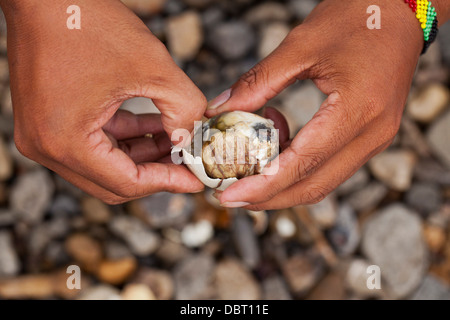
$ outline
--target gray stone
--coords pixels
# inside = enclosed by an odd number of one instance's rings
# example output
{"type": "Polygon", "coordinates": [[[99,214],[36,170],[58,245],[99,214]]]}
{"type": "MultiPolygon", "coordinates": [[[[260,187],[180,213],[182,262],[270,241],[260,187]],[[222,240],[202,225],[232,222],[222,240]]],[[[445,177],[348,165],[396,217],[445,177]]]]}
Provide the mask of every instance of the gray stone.
{"type": "Polygon", "coordinates": [[[408,103],[406,108],[407,112],[414,120],[425,123],[429,123],[433,121],[448,105],[450,100],[450,93],[449,89],[445,85],[434,83],[429,85],[425,88],[414,95],[412,97],[408,103]]]}
{"type": "Polygon", "coordinates": [[[80,213],[80,206],[78,201],[73,197],[67,194],[59,193],[55,197],[50,207],[49,211],[52,216],[58,216],[62,215],[67,216],[74,216],[80,213]]]}
{"type": "Polygon", "coordinates": [[[428,266],[428,256],[427,249],[422,237],[422,226],[420,218],[401,204],[393,204],[383,210],[376,213],[365,223],[361,247],[364,254],[371,262],[380,267],[382,276],[389,288],[389,294],[396,298],[402,298],[412,293],[419,285],[423,277],[428,266]]]}
{"type": "Polygon", "coordinates": [[[0,277],[9,277],[17,275],[20,272],[21,264],[12,242],[12,237],[10,233],[6,231],[0,231],[0,277]]]}
{"type": "Polygon", "coordinates": [[[199,254],[187,258],[179,263],[175,268],[173,274],[175,282],[175,299],[181,300],[211,299],[215,294],[212,286],[213,276],[213,272],[215,267],[214,260],[211,256],[203,254],[199,254]]]}
{"type": "Polygon", "coordinates": [[[233,217],[231,231],[235,246],[238,253],[244,264],[253,269],[259,264],[261,256],[256,234],[255,233],[251,219],[245,212],[245,210],[236,210],[236,211],[233,217]]]}
{"type": "Polygon", "coordinates": [[[209,45],[220,55],[225,59],[232,60],[241,58],[248,54],[255,44],[255,35],[251,27],[247,24],[241,21],[232,21],[216,24],[210,31],[207,38],[209,45]]]}
{"type": "Polygon", "coordinates": [[[258,283],[247,267],[242,264],[238,259],[227,258],[218,263],[215,272],[215,283],[217,290],[218,299],[223,300],[257,300],[261,298],[261,289],[258,283]]]}
{"type": "Polygon", "coordinates": [[[225,16],[223,10],[222,10],[218,7],[211,7],[207,9],[203,12],[202,18],[203,24],[206,29],[208,29],[219,23],[223,20],[225,16]]]}
{"type": "Polygon", "coordinates": [[[318,203],[312,205],[308,205],[307,207],[311,215],[317,224],[321,229],[327,229],[331,227],[335,224],[337,217],[337,205],[335,197],[333,192],[324,199],[318,203]]]}
{"type": "Polygon", "coordinates": [[[355,252],[359,244],[361,238],[358,221],[355,213],[353,207],[345,203],[341,204],[338,210],[336,223],[333,228],[329,230],[328,235],[331,243],[337,252],[341,256],[349,256],[355,252]]]}
{"type": "MultiPolygon", "coordinates": [[[[372,288],[371,290],[367,285],[368,278],[373,274],[371,272],[367,272],[372,264],[366,260],[360,259],[356,259],[350,262],[345,279],[347,288],[359,299],[378,298],[384,296],[384,287],[382,283],[380,289],[372,288]]],[[[381,271],[382,275],[384,273],[381,271]]]]}
{"type": "Polygon", "coordinates": [[[437,38],[441,47],[441,52],[444,60],[448,67],[449,65],[450,67],[450,23],[445,23],[447,24],[442,25],[440,29],[440,31],[437,38]]]}
{"type": "Polygon", "coordinates": [[[434,154],[446,167],[450,169],[450,116],[450,112],[448,112],[434,122],[431,127],[427,133],[427,140],[434,154]]]}
{"type": "Polygon", "coordinates": [[[352,193],[357,191],[361,189],[366,185],[367,185],[370,180],[370,177],[366,167],[363,167],[357,171],[354,175],[347,180],[336,189],[336,194],[339,196],[344,196],[352,193]]]}
{"type": "Polygon", "coordinates": [[[130,257],[132,254],[128,248],[129,247],[125,246],[122,242],[111,240],[113,241],[108,241],[105,245],[105,255],[108,260],[119,260],[128,257],[130,257]]]}
{"type": "Polygon", "coordinates": [[[369,167],[374,176],[389,187],[397,191],[405,191],[409,189],[411,185],[413,174],[414,166],[416,162],[416,157],[414,153],[408,150],[387,150],[372,158],[369,162],[369,167]]]}
{"type": "Polygon", "coordinates": [[[423,160],[418,163],[415,167],[414,174],[417,179],[423,182],[428,182],[437,183],[441,184],[445,186],[450,186],[450,171],[445,169],[444,167],[435,161],[430,159],[426,159],[428,160],[423,160]]]}
{"type": "Polygon", "coordinates": [[[423,281],[419,288],[412,297],[413,300],[450,300],[450,287],[441,281],[433,275],[427,275],[423,281]]]}
{"type": "Polygon", "coordinates": [[[130,203],[130,212],[146,221],[152,228],[158,228],[181,227],[188,221],[192,214],[194,209],[194,203],[193,199],[190,195],[182,194],[173,194],[165,192],[161,192],[142,199],[136,200],[130,203]]]}
{"type": "Polygon", "coordinates": [[[388,192],[388,188],[383,184],[377,181],[373,181],[363,188],[355,192],[348,197],[347,201],[356,211],[360,212],[365,211],[369,211],[375,208],[382,200],[388,192]]]}
{"type": "Polygon", "coordinates": [[[155,252],[160,243],[160,239],[157,234],[145,227],[145,226],[139,219],[129,216],[121,215],[113,218],[109,224],[109,227],[114,234],[126,241],[133,253],[140,256],[145,256],[155,252]]]}
{"type": "Polygon", "coordinates": [[[262,285],[263,295],[263,299],[268,300],[291,300],[292,298],[290,294],[286,284],[281,276],[275,275],[263,280],[262,285]]]}
{"type": "Polygon", "coordinates": [[[317,0],[290,0],[288,5],[290,9],[298,19],[303,20],[307,17],[314,8],[318,5],[319,1],[317,0]]]}
{"type": "Polygon", "coordinates": [[[181,232],[181,238],[183,243],[188,247],[199,247],[203,245],[209,241],[213,237],[214,233],[214,229],[211,222],[203,219],[196,222],[192,223],[186,225],[181,232]]]}
{"type": "Polygon", "coordinates": [[[19,219],[31,224],[37,223],[41,221],[46,211],[50,204],[54,189],[54,185],[50,175],[47,170],[41,169],[25,173],[19,177],[13,186],[10,196],[10,203],[12,210],[18,214],[19,219]]]}
{"type": "Polygon", "coordinates": [[[12,211],[4,209],[0,209],[0,227],[8,226],[14,224],[16,219],[16,216],[12,211]]]}
{"type": "Polygon", "coordinates": [[[428,214],[433,212],[439,209],[442,203],[442,192],[440,188],[435,184],[431,183],[417,183],[412,185],[411,189],[407,191],[406,197],[406,201],[409,206],[423,214],[428,214]]]}
{"type": "Polygon", "coordinates": [[[163,239],[158,249],[155,254],[167,267],[171,267],[176,264],[185,259],[192,254],[190,250],[184,246],[179,243],[175,242],[165,239],[163,239]]]}

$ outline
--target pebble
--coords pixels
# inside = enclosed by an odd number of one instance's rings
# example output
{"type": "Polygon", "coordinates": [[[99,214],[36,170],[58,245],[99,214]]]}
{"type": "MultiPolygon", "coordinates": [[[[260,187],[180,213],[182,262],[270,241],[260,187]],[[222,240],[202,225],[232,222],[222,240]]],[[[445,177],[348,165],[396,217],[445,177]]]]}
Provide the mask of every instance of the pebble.
{"type": "Polygon", "coordinates": [[[116,235],[126,241],[133,253],[139,256],[146,256],[151,254],[156,251],[160,243],[160,238],[158,234],[149,229],[138,219],[132,216],[120,215],[114,217],[109,224],[110,230],[116,235]]]}
{"type": "Polygon", "coordinates": [[[298,131],[302,127],[313,118],[314,114],[318,111],[325,98],[322,92],[311,82],[308,82],[299,88],[293,88],[287,91],[282,98],[282,110],[286,116],[290,130],[290,136],[293,137],[298,131]]]}
{"type": "Polygon", "coordinates": [[[91,197],[86,197],[81,200],[81,204],[82,212],[87,222],[92,223],[96,223],[101,224],[106,223],[110,220],[111,214],[109,207],[104,203],[98,199],[91,197]]]}
{"type": "Polygon", "coordinates": [[[308,210],[320,229],[327,229],[331,227],[335,224],[337,217],[337,205],[336,200],[334,194],[330,194],[324,199],[318,203],[311,205],[307,206],[308,210]]]}
{"type": "Polygon", "coordinates": [[[297,231],[297,224],[294,215],[291,210],[287,209],[279,210],[275,212],[272,219],[273,223],[273,228],[277,235],[284,239],[291,239],[296,235],[297,231]]]}
{"type": "Polygon", "coordinates": [[[164,239],[161,243],[155,254],[168,268],[176,264],[182,260],[188,257],[191,253],[189,249],[179,243],[170,240],[164,239]]]}
{"type": "Polygon", "coordinates": [[[365,222],[361,247],[364,254],[370,261],[381,268],[383,278],[389,287],[389,291],[392,296],[396,298],[402,298],[412,293],[420,283],[423,276],[428,266],[428,256],[426,246],[422,237],[422,225],[419,217],[401,204],[393,204],[376,213],[365,222]]]}
{"type": "Polygon", "coordinates": [[[290,32],[290,28],[286,24],[278,22],[276,22],[264,26],[261,31],[261,39],[258,46],[258,56],[261,60],[265,58],[277,48],[288,34],[290,32]]]}
{"type": "Polygon", "coordinates": [[[0,278],[5,277],[9,277],[14,276],[18,274],[21,268],[21,263],[17,254],[14,247],[13,242],[12,235],[7,231],[0,231],[0,278]]]}
{"type": "Polygon", "coordinates": [[[259,24],[264,25],[268,24],[272,22],[288,22],[291,17],[291,13],[286,6],[280,3],[274,2],[266,2],[252,8],[245,14],[244,18],[248,23],[257,25],[259,24]]]}
{"type": "Polygon", "coordinates": [[[450,287],[444,283],[439,279],[432,275],[427,275],[418,289],[411,298],[413,300],[450,300],[450,287]]]}
{"type": "Polygon", "coordinates": [[[13,172],[13,162],[6,143],[1,134],[0,137],[0,181],[5,181],[7,180],[12,176],[13,172]]]}
{"type": "Polygon", "coordinates": [[[450,26],[449,24],[445,24],[441,26],[438,38],[439,43],[442,49],[441,51],[443,55],[444,60],[448,67],[449,65],[450,67],[450,26]]]}
{"type": "Polygon", "coordinates": [[[100,280],[109,284],[115,285],[119,285],[123,283],[132,276],[135,271],[137,267],[137,260],[133,257],[126,257],[121,259],[115,260],[105,260],[101,262],[99,266],[97,271],[97,275],[100,280]]]}
{"type": "Polygon", "coordinates": [[[349,205],[344,203],[339,206],[337,213],[337,218],[336,223],[329,231],[327,235],[331,243],[339,255],[344,257],[349,256],[355,252],[358,247],[361,237],[358,220],[355,213],[354,209],[349,205]]]}
{"type": "Polygon", "coordinates": [[[406,150],[388,150],[373,157],[369,162],[369,166],[374,176],[389,187],[397,191],[405,191],[409,189],[411,185],[413,174],[414,166],[416,162],[416,157],[413,152],[406,150]]]}
{"type": "Polygon", "coordinates": [[[105,250],[105,257],[109,260],[118,260],[123,258],[132,256],[131,252],[127,246],[121,242],[115,240],[111,240],[106,242],[104,252],[105,250]]]}
{"type": "Polygon", "coordinates": [[[121,299],[124,300],[155,300],[155,296],[154,294],[148,286],[143,284],[127,284],[122,291],[121,295],[121,299]]]}
{"type": "Polygon", "coordinates": [[[210,7],[203,12],[202,18],[203,24],[206,30],[223,21],[225,15],[223,11],[218,7],[210,7]]]}
{"type": "Polygon", "coordinates": [[[433,253],[437,253],[442,250],[445,244],[446,240],[446,234],[445,229],[437,225],[430,224],[426,224],[423,231],[424,239],[428,246],[429,250],[433,253]]]}
{"type": "Polygon", "coordinates": [[[244,57],[251,51],[255,44],[255,35],[253,30],[248,24],[241,21],[231,21],[229,22],[223,22],[216,25],[211,29],[209,31],[207,38],[207,42],[219,55],[228,60],[235,60],[244,57]]]}
{"type": "Polygon", "coordinates": [[[9,144],[9,151],[15,163],[19,168],[28,169],[36,169],[41,167],[38,163],[22,155],[18,150],[13,140],[9,144]]]}
{"type": "Polygon", "coordinates": [[[53,278],[49,275],[28,275],[6,280],[0,280],[0,297],[7,299],[45,299],[54,296],[54,285],[53,278]]]}
{"type": "Polygon", "coordinates": [[[412,208],[425,215],[427,215],[439,209],[442,203],[442,193],[440,188],[436,184],[432,183],[414,183],[411,187],[406,194],[406,201],[408,205],[412,208]]]}
{"type": "Polygon", "coordinates": [[[217,290],[218,299],[223,300],[259,300],[261,297],[261,289],[258,283],[247,267],[242,264],[239,260],[231,258],[226,258],[218,263],[215,272],[215,283],[217,290]]]}
{"type": "Polygon", "coordinates": [[[130,202],[129,207],[130,212],[148,223],[150,227],[158,229],[160,228],[179,227],[184,226],[191,216],[194,210],[194,203],[193,199],[190,195],[182,194],[173,194],[165,192],[161,192],[141,199],[130,202]]]}
{"type": "Polygon", "coordinates": [[[74,258],[76,262],[81,264],[82,267],[91,272],[96,270],[103,256],[101,244],[97,240],[86,234],[78,233],[71,235],[66,239],[65,243],[65,247],[68,254],[74,258]]]}
{"type": "Polygon", "coordinates": [[[49,209],[50,214],[54,217],[59,216],[75,216],[81,211],[79,201],[72,196],[64,193],[58,193],[55,197],[49,209]]]}
{"type": "Polygon", "coordinates": [[[194,59],[203,43],[203,33],[201,17],[196,11],[188,11],[179,15],[168,19],[166,27],[166,35],[167,37],[169,50],[176,58],[184,61],[194,59]]]}
{"type": "Polygon", "coordinates": [[[24,173],[17,179],[12,188],[10,196],[10,201],[11,209],[18,214],[18,218],[23,221],[30,224],[34,224],[39,222],[43,219],[46,209],[50,206],[50,202],[54,191],[54,185],[50,175],[47,170],[42,169],[24,173]]]}
{"type": "Polygon", "coordinates": [[[125,5],[138,14],[144,16],[148,16],[154,14],[160,13],[162,10],[167,0],[150,0],[152,1],[146,0],[121,0],[125,5]]]}
{"type": "Polygon", "coordinates": [[[343,183],[335,190],[337,195],[339,196],[343,196],[348,195],[361,189],[368,184],[370,180],[370,176],[368,171],[366,167],[362,167],[362,168],[358,170],[355,174],[343,183]]]}
{"type": "Polygon", "coordinates": [[[216,1],[214,0],[181,0],[188,6],[196,8],[201,9],[205,8],[209,6],[216,1]]]}
{"type": "MultiPolygon", "coordinates": [[[[346,286],[355,296],[356,298],[361,299],[378,298],[383,296],[384,292],[384,287],[382,283],[380,289],[370,289],[367,285],[367,279],[373,274],[367,272],[368,268],[373,264],[363,259],[356,259],[350,262],[345,278],[346,286]]],[[[383,271],[381,271],[382,275],[383,277],[383,271]]]]}
{"type": "Polygon", "coordinates": [[[345,300],[346,298],[345,282],[343,276],[337,271],[332,271],[323,278],[307,297],[308,300],[345,300]]]}
{"type": "Polygon", "coordinates": [[[295,298],[304,298],[309,292],[318,282],[324,274],[325,270],[325,265],[322,259],[316,254],[296,254],[286,260],[287,261],[281,266],[287,283],[291,291],[295,298]]]}
{"type": "Polygon", "coordinates": [[[184,244],[188,247],[194,248],[195,247],[199,247],[203,245],[207,242],[212,238],[214,234],[214,230],[212,225],[210,221],[204,220],[197,221],[199,222],[191,223],[186,225],[181,232],[181,239],[184,244]]]}
{"type": "Polygon", "coordinates": [[[0,209],[0,227],[10,226],[11,225],[15,223],[15,215],[12,211],[3,209],[0,209]]]}
{"type": "Polygon", "coordinates": [[[291,300],[292,298],[287,287],[286,283],[280,275],[274,275],[263,280],[262,282],[263,300],[291,300]]]}
{"type": "Polygon", "coordinates": [[[175,282],[175,300],[187,300],[210,299],[215,296],[214,288],[212,286],[213,274],[215,267],[214,259],[210,256],[205,254],[196,254],[185,259],[176,265],[173,273],[175,282]]]}
{"type": "Polygon", "coordinates": [[[347,199],[347,201],[353,209],[359,212],[369,211],[377,207],[377,206],[388,193],[388,188],[383,184],[376,181],[371,182],[361,189],[356,191],[350,195],[347,199]]]}
{"type": "Polygon", "coordinates": [[[256,234],[251,219],[245,210],[238,209],[234,211],[231,229],[232,238],[237,252],[239,255],[243,263],[249,268],[254,269],[260,262],[261,257],[260,252],[259,246],[256,234]]]}
{"type": "Polygon", "coordinates": [[[118,289],[110,285],[104,284],[99,284],[94,286],[82,291],[84,292],[77,298],[80,300],[119,300],[121,299],[120,292],[118,289]]]}
{"type": "Polygon", "coordinates": [[[450,100],[450,93],[448,88],[443,85],[438,83],[434,83],[429,85],[421,91],[415,95],[413,95],[406,108],[408,115],[415,120],[419,122],[426,123],[430,123],[447,107],[450,100]]]}
{"type": "Polygon", "coordinates": [[[431,126],[427,133],[427,140],[435,156],[449,169],[450,169],[450,112],[446,112],[443,116],[438,118],[431,126]]]}
{"type": "Polygon", "coordinates": [[[446,170],[444,167],[435,161],[430,159],[425,160],[421,160],[415,167],[414,174],[417,179],[421,181],[428,182],[436,182],[443,185],[450,186],[450,171],[446,170]]]}
{"type": "Polygon", "coordinates": [[[174,294],[174,281],[171,274],[167,271],[163,270],[146,268],[140,268],[131,281],[132,283],[136,283],[143,284],[150,288],[152,292],[157,300],[168,300],[172,298],[174,294]]]}

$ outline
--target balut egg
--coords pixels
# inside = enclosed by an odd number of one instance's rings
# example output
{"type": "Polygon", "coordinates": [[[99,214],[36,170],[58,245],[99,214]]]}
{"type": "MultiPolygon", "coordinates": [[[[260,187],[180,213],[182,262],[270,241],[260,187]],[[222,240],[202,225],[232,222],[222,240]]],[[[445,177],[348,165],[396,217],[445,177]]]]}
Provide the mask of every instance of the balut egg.
{"type": "Polygon", "coordinates": [[[182,151],[184,162],[188,167],[206,186],[223,191],[233,183],[242,178],[253,175],[260,174],[270,161],[276,158],[279,152],[279,145],[278,132],[274,127],[273,121],[248,112],[234,111],[221,114],[203,122],[201,129],[196,132],[190,148],[174,148],[174,152],[182,151]]]}

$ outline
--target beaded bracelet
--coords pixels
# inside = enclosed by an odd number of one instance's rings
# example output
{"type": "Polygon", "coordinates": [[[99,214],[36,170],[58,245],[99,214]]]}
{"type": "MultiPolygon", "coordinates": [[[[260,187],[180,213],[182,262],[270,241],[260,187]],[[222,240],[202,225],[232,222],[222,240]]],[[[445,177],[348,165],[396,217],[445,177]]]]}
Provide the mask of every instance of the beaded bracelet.
{"type": "Polygon", "coordinates": [[[405,0],[405,1],[416,15],[416,17],[419,21],[422,29],[424,33],[424,46],[422,52],[423,55],[432,43],[434,42],[437,36],[438,30],[438,24],[437,15],[435,9],[432,5],[431,1],[425,0],[405,0]]]}

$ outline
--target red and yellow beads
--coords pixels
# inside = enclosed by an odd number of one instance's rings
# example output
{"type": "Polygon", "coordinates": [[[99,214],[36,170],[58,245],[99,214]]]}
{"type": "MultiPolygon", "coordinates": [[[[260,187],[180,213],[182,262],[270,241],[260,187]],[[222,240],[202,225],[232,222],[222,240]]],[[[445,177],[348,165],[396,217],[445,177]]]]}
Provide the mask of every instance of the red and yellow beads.
{"type": "Polygon", "coordinates": [[[436,12],[434,7],[432,6],[432,2],[427,0],[405,0],[405,1],[416,15],[416,17],[419,21],[422,29],[424,33],[424,38],[425,42],[424,49],[423,54],[429,46],[435,39],[437,35],[438,29],[437,30],[438,25],[436,12]]]}

